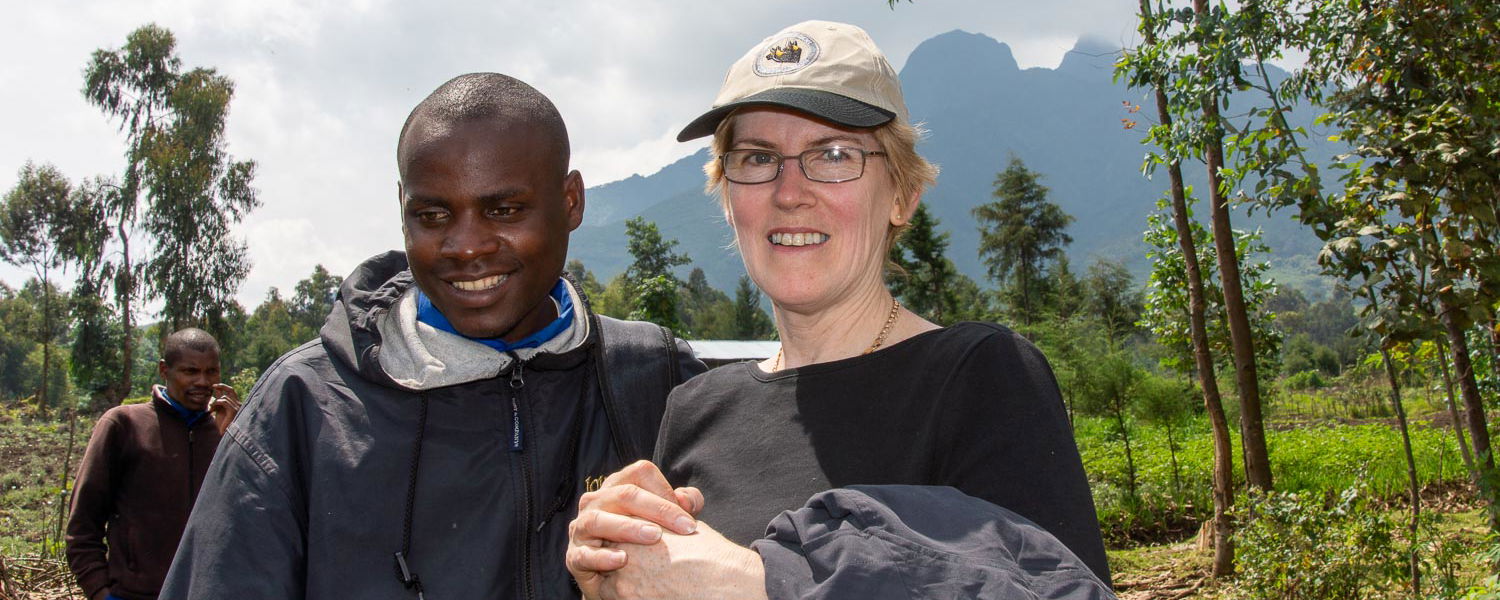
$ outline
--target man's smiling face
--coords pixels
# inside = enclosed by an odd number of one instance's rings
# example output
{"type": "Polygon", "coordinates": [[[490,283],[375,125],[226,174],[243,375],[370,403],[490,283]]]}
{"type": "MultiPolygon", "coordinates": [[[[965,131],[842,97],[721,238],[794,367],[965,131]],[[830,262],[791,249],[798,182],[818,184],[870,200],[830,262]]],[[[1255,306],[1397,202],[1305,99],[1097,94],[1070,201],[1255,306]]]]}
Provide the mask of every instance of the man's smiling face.
{"type": "Polygon", "coordinates": [[[546,130],[515,119],[493,118],[454,123],[418,116],[407,131],[404,174],[399,188],[405,244],[411,270],[417,284],[458,331],[467,336],[516,341],[544,327],[556,316],[547,295],[564,269],[569,233],[580,224],[583,212],[583,184],[578,172],[568,172],[546,130]]]}

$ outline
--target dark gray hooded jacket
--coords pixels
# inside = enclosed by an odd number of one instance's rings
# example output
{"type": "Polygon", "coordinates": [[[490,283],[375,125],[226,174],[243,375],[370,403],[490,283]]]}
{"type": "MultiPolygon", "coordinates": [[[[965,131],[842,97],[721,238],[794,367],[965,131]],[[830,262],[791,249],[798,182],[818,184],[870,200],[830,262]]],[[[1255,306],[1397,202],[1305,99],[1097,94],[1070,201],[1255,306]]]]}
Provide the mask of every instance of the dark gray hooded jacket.
{"type": "Polygon", "coordinates": [[[966,598],[1006,600],[1113,600],[1115,596],[1078,557],[1049,532],[1018,514],[946,486],[875,485],[835,489],[814,495],[803,508],[783,512],[769,524],[766,537],[752,544],[764,562],[768,596],[774,600],[809,599],[897,600],[966,598]]]}
{"type": "Polygon", "coordinates": [[[572,326],[538,348],[502,353],[416,322],[415,287],[403,253],[391,252],[364,262],[345,281],[320,338],[283,355],[256,383],[242,412],[226,434],[201,491],[161,595],[165,598],[273,598],[278,599],[417,598],[399,579],[394,553],[401,552],[427,598],[437,600],[483,598],[563,598],[577,595],[563,563],[567,528],[584,488],[635,459],[649,456],[667,390],[704,369],[685,345],[655,326],[595,318],[570,286],[577,313],[572,326]],[[601,371],[613,378],[631,378],[649,394],[620,394],[607,404],[604,394],[622,389],[618,382],[600,386],[601,371]],[[661,353],[619,351],[623,343],[650,350],[652,334],[661,353]]]}

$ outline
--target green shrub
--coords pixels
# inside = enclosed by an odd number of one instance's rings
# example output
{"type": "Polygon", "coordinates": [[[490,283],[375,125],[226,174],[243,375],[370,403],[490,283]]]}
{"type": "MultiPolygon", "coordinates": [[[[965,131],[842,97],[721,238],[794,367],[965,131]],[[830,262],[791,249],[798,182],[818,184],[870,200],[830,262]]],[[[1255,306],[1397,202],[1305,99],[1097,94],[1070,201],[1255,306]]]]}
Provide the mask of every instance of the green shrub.
{"type": "Polygon", "coordinates": [[[1298,390],[1319,389],[1326,387],[1327,383],[1316,370],[1305,370],[1290,376],[1285,379],[1285,386],[1290,389],[1298,390]]]}
{"type": "MultiPolygon", "coordinates": [[[[1492,575],[1481,582],[1470,588],[1461,600],[1500,600],[1500,575],[1492,575]]],[[[1486,559],[1488,564],[1500,564],[1500,542],[1500,538],[1490,536],[1488,549],[1481,553],[1486,559]]]]}
{"type": "Polygon", "coordinates": [[[247,401],[250,391],[260,374],[260,370],[253,367],[248,367],[241,370],[231,377],[226,383],[233,387],[238,395],[241,402],[247,401]]]}
{"type": "Polygon", "coordinates": [[[1237,535],[1237,556],[1241,570],[1240,581],[1249,598],[1273,600],[1355,600],[1367,597],[1401,579],[1407,567],[1406,558],[1394,534],[1400,526],[1394,517],[1373,504],[1361,488],[1353,487],[1330,499],[1319,493],[1277,493],[1252,499],[1239,515],[1243,524],[1237,535]]]}

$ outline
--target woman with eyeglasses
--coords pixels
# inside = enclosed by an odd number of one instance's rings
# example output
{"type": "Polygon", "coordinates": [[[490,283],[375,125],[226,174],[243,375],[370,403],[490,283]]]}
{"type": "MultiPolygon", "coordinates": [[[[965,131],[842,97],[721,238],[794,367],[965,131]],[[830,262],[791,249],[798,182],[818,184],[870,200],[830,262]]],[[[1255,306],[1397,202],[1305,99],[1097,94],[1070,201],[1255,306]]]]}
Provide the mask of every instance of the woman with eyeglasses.
{"type": "Polygon", "coordinates": [[[652,463],[637,463],[607,479],[603,488],[582,497],[567,561],[585,596],[671,598],[1110,597],[1108,570],[1091,495],[1052,372],[1039,352],[1019,335],[992,323],[963,323],[943,328],[903,308],[885,285],[888,252],[938,171],[915,151],[919,133],[909,120],[896,73],[863,30],[844,24],[814,21],[791,26],[764,41],[732,66],[713,108],[683,129],[679,141],[713,135],[713,160],[706,167],[709,191],[718,193],[749,275],[771,300],[782,348],[769,360],[724,366],[689,381],[672,392],[652,463]]]}

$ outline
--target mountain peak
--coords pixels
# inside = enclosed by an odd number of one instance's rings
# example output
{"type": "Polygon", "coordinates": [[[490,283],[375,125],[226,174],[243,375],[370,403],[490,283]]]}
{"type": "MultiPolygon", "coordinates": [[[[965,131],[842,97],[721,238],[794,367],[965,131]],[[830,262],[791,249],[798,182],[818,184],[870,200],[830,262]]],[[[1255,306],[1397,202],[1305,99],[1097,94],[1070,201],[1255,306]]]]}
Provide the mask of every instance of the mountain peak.
{"type": "Polygon", "coordinates": [[[936,36],[921,43],[912,52],[902,70],[903,74],[912,70],[945,71],[952,70],[952,66],[944,68],[943,64],[967,67],[981,64],[988,70],[1003,72],[1019,72],[1019,67],[1009,46],[986,35],[954,30],[936,36]]]}
{"type": "Polygon", "coordinates": [[[1100,71],[1111,72],[1118,57],[1121,49],[1120,44],[1111,42],[1101,37],[1085,35],[1079,38],[1072,49],[1065,54],[1063,59],[1057,70],[1061,72],[1066,72],[1078,74],[1096,74],[1100,71]]]}

